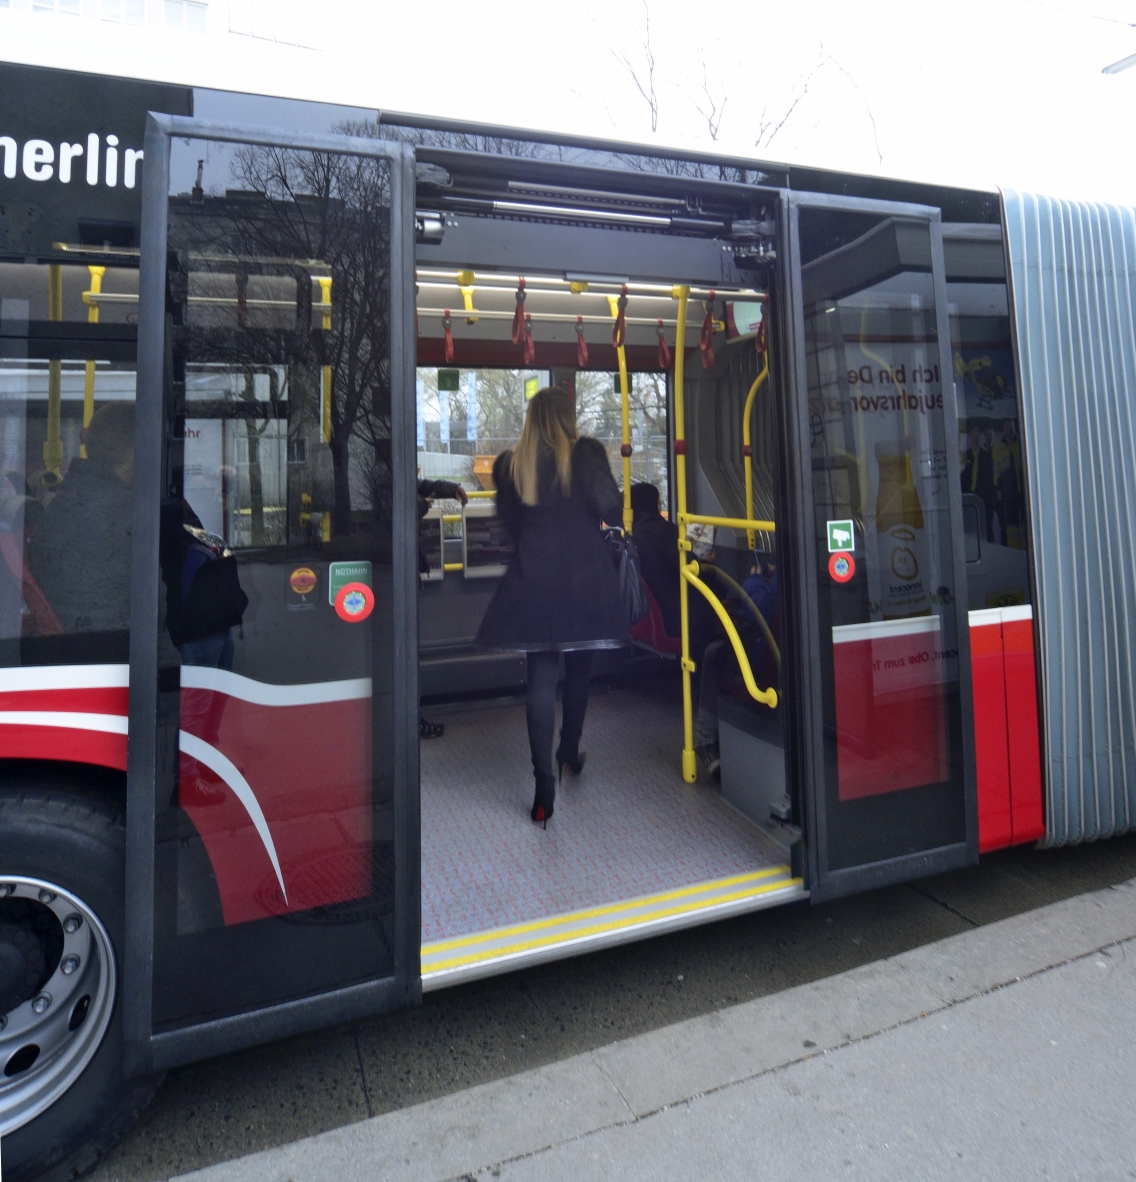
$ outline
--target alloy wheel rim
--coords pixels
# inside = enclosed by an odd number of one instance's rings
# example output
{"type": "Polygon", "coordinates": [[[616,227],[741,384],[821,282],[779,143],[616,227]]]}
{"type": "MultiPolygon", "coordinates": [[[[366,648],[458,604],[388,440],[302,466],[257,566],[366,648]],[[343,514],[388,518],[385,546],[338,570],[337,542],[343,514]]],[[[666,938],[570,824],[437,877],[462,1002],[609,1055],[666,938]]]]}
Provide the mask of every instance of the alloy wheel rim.
{"type": "Polygon", "coordinates": [[[33,995],[0,1017],[0,1137],[8,1135],[48,1109],[74,1084],[96,1053],[106,1033],[113,1011],[116,987],[115,961],[109,936],[95,913],[74,894],[55,884],[33,877],[0,875],[0,900],[24,899],[51,910],[62,930],[63,948],[53,972],[33,995]]]}

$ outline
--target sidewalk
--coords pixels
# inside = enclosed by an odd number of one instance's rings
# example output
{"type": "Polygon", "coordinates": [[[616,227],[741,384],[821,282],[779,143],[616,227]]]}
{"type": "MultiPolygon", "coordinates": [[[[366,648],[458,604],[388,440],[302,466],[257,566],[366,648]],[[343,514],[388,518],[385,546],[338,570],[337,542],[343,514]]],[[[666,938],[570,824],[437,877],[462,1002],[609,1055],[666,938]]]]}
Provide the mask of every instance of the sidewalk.
{"type": "Polygon", "coordinates": [[[378,1179],[429,1181],[475,1176],[509,1179],[778,1179],[1099,1178],[1136,1177],[1136,885],[1135,880],[989,925],[828,979],[694,1019],[526,1073],[183,1176],[186,1182],[366,1182],[378,1179]]]}

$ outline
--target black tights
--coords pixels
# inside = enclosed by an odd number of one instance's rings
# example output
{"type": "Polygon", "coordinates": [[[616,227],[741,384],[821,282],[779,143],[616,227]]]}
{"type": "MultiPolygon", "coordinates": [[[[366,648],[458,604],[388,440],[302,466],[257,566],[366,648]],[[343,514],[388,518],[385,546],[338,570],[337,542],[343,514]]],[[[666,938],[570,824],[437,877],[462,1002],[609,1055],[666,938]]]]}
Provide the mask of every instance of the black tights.
{"type": "MultiPolygon", "coordinates": [[[[553,775],[552,751],[556,712],[556,693],[559,671],[560,653],[555,651],[528,652],[528,685],[526,711],[528,733],[534,772],[553,775]]],[[[572,650],[564,652],[565,671],[561,735],[564,750],[570,756],[576,756],[584,722],[593,655],[592,650],[572,650]]]]}

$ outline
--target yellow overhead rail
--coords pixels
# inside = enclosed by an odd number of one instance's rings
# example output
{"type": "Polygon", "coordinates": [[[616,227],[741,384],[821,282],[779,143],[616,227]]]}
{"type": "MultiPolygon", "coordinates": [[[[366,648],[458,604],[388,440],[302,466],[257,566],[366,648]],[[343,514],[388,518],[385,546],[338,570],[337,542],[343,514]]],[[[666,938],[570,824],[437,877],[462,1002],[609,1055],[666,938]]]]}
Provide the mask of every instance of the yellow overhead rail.
{"type": "MultiPolygon", "coordinates": [[[[745,531],[750,538],[755,531],[774,532],[776,523],[752,519],[752,474],[747,460],[747,517],[741,519],[687,513],[687,503],[684,386],[685,338],[687,307],[691,292],[688,285],[676,285],[671,291],[678,304],[674,373],[675,473],[677,520],[680,529],[679,543],[681,647],[684,729],[682,768],[684,780],[693,784],[697,778],[694,745],[693,707],[690,675],[697,669],[690,650],[689,588],[694,587],[707,600],[722,624],[731,643],[748,692],[753,699],[775,709],[779,696],[774,688],[763,690],[756,683],[749,660],[734,623],[720,600],[700,577],[699,563],[687,557],[692,545],[684,535],[687,524],[705,524],[745,531]]],[[[747,397],[745,439],[749,435],[748,423],[752,400],[764,376],[760,374],[747,397]]],[[[772,638],[762,618],[767,638],[772,638]]]]}

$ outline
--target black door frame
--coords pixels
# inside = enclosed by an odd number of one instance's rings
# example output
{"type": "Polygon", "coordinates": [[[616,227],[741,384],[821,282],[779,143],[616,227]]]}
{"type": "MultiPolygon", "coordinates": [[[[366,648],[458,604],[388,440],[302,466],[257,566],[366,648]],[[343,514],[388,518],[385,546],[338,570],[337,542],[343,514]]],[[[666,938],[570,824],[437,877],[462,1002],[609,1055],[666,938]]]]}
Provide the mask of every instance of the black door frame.
{"type": "MultiPolygon", "coordinates": [[[[958,421],[953,372],[940,209],[936,207],[868,199],[783,191],[782,245],[788,248],[788,266],[781,271],[787,305],[790,406],[786,421],[789,467],[785,512],[790,549],[791,585],[797,601],[793,615],[799,674],[795,715],[798,781],[807,847],[808,888],[814,903],[976,863],[978,859],[978,817],[968,617],[965,590],[954,598],[957,628],[965,803],[965,841],[921,852],[837,870],[828,870],[825,789],[824,713],[820,670],[822,666],[813,495],[799,223],[802,208],[830,209],[925,221],[930,231],[944,417],[948,428],[947,467],[948,488],[959,489],[959,456],[949,442],[951,426],[958,421]]],[[[954,587],[966,589],[961,497],[949,497],[953,550],[954,587]]]]}
{"type": "Polygon", "coordinates": [[[282,129],[229,125],[151,112],[147,117],[143,170],[133,528],[127,807],[126,944],[123,954],[123,1010],[127,1074],[137,1075],[420,1001],[420,826],[417,721],[418,684],[414,378],[416,344],[414,314],[415,196],[414,149],[404,142],[335,135],[298,134],[282,129]],[[393,507],[393,635],[395,927],[394,975],[155,1035],[152,1020],[155,901],[155,826],[158,725],[159,522],[165,345],[165,297],[170,144],[177,137],[369,156],[391,162],[391,351],[393,507]]]}

